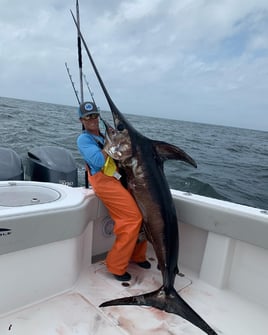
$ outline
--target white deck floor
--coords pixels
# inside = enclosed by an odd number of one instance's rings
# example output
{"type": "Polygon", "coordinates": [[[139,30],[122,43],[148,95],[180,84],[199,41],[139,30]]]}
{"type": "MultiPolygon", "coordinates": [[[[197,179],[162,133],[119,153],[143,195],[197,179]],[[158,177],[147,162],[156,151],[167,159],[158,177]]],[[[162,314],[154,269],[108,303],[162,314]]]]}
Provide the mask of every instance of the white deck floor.
{"type": "MultiPolygon", "coordinates": [[[[134,264],[130,265],[129,272],[133,275],[128,287],[115,280],[107,271],[103,262],[99,262],[89,267],[85,268],[78,281],[73,289],[60,295],[53,297],[0,318],[0,335],[83,335],[124,334],[139,335],[190,334],[204,334],[203,332],[183,319],[175,315],[166,313],[150,307],[120,306],[101,308],[96,307],[102,302],[123,296],[138,294],[151,291],[161,286],[161,276],[156,267],[156,261],[153,255],[150,259],[152,264],[152,269],[146,270],[140,268],[134,264]]],[[[228,291],[216,289],[202,282],[193,273],[181,268],[186,277],[177,276],[176,286],[182,296],[211,326],[220,335],[235,335],[250,334],[267,335],[268,323],[268,310],[251,302],[244,300],[228,291]]],[[[49,276],[54,276],[50,272],[49,276]]]]}

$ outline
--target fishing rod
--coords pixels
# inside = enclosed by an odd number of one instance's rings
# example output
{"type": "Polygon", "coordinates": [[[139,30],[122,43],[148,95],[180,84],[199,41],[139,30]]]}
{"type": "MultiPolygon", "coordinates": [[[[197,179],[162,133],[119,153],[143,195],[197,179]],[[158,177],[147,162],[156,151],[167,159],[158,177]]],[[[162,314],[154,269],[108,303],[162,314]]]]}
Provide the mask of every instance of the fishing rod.
{"type": "Polygon", "coordinates": [[[104,84],[100,75],[93,59],[82,34],[74,15],[72,11],[73,10],[70,10],[73,20],[77,28],[77,30],[80,36],[92,66],[97,77],[100,85],[106,98],[112,112],[113,111],[118,111],[119,113],[118,109],[111,98],[104,84]]]}
{"type": "Polygon", "coordinates": [[[71,74],[69,69],[67,65],[67,62],[65,62],[65,66],[70,80],[75,94],[79,105],[80,105],[80,99],[79,101],[78,91],[76,90],[74,82],[73,82],[71,74]]]}
{"type": "Polygon", "coordinates": [[[85,74],[83,74],[84,79],[86,84],[92,100],[96,106],[96,104],[93,96],[94,94],[91,90],[89,86],[89,83],[88,82],[85,74]]]}
{"type": "Polygon", "coordinates": [[[77,37],[78,55],[79,74],[80,82],[80,100],[82,104],[84,102],[83,85],[83,80],[82,61],[82,54],[81,41],[80,32],[79,34],[80,28],[80,19],[79,8],[79,4],[78,0],[76,0],[76,10],[77,28],[77,37]]]}
{"type": "MultiPolygon", "coordinates": [[[[78,94],[78,90],[76,90],[74,82],[72,78],[72,76],[70,72],[70,70],[67,64],[67,62],[65,62],[65,66],[70,80],[75,94],[79,105],[80,105],[80,100],[78,94]]],[[[92,90],[90,89],[89,82],[88,82],[85,74],[83,72],[83,77],[86,84],[92,100],[96,106],[96,103],[94,99],[94,94],[92,90]]]]}
{"type": "MultiPolygon", "coordinates": [[[[80,94],[81,100],[80,98],[81,103],[84,103],[83,84],[83,78],[82,59],[82,49],[81,45],[80,28],[80,19],[79,8],[79,4],[78,0],[76,0],[76,7],[77,27],[77,36],[78,56],[79,73],[80,83],[80,94]]],[[[85,188],[89,188],[88,176],[87,175],[87,170],[85,170],[85,188]]],[[[85,128],[83,124],[82,126],[82,130],[85,130],[85,128]]],[[[79,104],[80,106],[80,101],[79,104]]]]}
{"type": "MultiPolygon", "coordinates": [[[[65,62],[65,66],[71,82],[73,89],[77,99],[79,106],[80,104],[80,100],[78,95],[78,91],[76,90],[74,82],[73,82],[71,74],[69,69],[67,65],[67,62],[65,62]]],[[[87,175],[87,171],[85,171],[85,188],[89,188],[88,180],[87,175]]],[[[84,128],[82,125],[82,130],[84,130],[84,128]]]]}

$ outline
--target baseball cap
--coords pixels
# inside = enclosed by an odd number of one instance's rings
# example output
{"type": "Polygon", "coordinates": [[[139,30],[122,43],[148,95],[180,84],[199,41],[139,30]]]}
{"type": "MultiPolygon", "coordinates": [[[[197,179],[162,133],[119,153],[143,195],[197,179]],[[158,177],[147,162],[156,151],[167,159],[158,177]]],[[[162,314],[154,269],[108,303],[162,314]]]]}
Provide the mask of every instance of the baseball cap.
{"type": "Polygon", "coordinates": [[[99,114],[99,112],[97,106],[92,102],[85,102],[79,105],[81,106],[78,109],[78,114],[79,118],[85,117],[85,116],[93,114],[99,114]]]}

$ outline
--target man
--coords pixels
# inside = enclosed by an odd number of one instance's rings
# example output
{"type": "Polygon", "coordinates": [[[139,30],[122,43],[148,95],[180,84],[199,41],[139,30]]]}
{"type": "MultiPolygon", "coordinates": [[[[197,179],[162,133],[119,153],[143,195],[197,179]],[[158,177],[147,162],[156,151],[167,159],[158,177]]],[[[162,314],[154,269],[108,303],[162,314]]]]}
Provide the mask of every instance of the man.
{"type": "Polygon", "coordinates": [[[116,237],[113,247],[109,252],[106,258],[106,264],[108,271],[112,273],[117,280],[122,281],[127,281],[131,279],[131,275],[126,271],[130,261],[133,261],[143,268],[150,269],[150,264],[146,259],[146,255],[147,241],[137,242],[142,222],[142,215],[135,201],[127,189],[123,187],[121,183],[117,178],[110,174],[105,174],[104,166],[106,161],[109,157],[103,149],[104,138],[99,129],[99,112],[96,106],[93,102],[86,102],[80,105],[78,112],[80,121],[83,125],[84,130],[79,136],[77,140],[78,148],[88,167],[88,179],[97,196],[102,200],[114,222],[114,233],[116,237]]]}

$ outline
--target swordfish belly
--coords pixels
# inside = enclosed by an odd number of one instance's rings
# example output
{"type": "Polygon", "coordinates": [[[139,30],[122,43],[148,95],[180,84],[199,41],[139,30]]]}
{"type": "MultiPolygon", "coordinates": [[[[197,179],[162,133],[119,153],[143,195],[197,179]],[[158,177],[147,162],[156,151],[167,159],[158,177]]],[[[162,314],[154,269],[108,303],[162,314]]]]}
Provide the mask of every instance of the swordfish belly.
{"type": "Polygon", "coordinates": [[[128,188],[135,199],[142,213],[144,230],[147,238],[152,244],[158,260],[158,264],[164,280],[164,286],[168,287],[174,285],[175,275],[178,271],[177,267],[178,253],[178,230],[176,212],[173,203],[171,192],[165,178],[163,178],[163,172],[161,168],[156,165],[148,164],[145,161],[142,165],[138,160],[142,155],[137,155],[137,159],[130,159],[129,163],[121,162],[121,167],[125,167],[128,188]]]}

